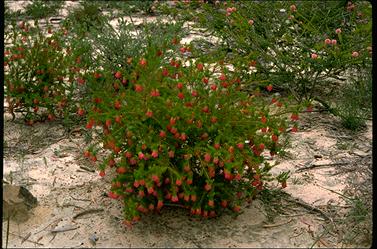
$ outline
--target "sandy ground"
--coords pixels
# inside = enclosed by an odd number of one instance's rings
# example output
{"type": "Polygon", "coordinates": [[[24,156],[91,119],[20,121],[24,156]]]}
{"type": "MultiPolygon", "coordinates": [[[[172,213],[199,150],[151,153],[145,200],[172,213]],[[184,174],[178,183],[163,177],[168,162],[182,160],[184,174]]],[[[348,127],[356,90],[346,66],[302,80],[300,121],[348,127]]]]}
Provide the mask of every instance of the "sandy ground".
{"type": "MultiPolygon", "coordinates": [[[[100,178],[97,172],[91,172],[81,168],[95,168],[81,157],[84,147],[83,131],[78,130],[67,137],[62,126],[54,122],[42,124],[38,123],[31,127],[25,125],[20,121],[11,122],[11,115],[4,114],[4,179],[15,184],[26,186],[38,200],[38,206],[30,211],[30,218],[24,222],[11,221],[8,247],[76,247],[221,247],[265,248],[280,247],[344,247],[341,233],[324,233],[327,227],[349,209],[349,202],[339,194],[355,192],[355,186],[362,184],[371,177],[372,123],[368,122],[367,127],[362,131],[354,134],[342,128],[338,119],[329,114],[314,112],[301,115],[299,132],[290,134],[290,145],[285,155],[269,160],[271,164],[278,163],[271,171],[275,175],[282,171],[291,170],[291,176],[288,180],[288,186],[284,191],[292,196],[282,198],[281,203],[272,203],[270,207],[258,198],[250,204],[245,204],[242,213],[236,217],[226,214],[214,219],[206,220],[190,217],[187,211],[176,207],[164,207],[162,213],[146,216],[130,230],[121,225],[123,204],[104,196],[110,186],[111,176],[100,178]],[[74,215],[93,208],[104,210],[82,216],[75,219],[74,215]],[[73,229],[65,232],[52,233],[51,230],[69,227],[73,229]],[[297,201],[319,209],[311,212],[297,201]],[[273,221],[271,217],[271,209],[275,211],[273,221]],[[276,205],[283,210],[276,212],[276,205]]],[[[65,9],[78,4],[67,0],[61,14],[66,15],[65,9]]],[[[2,230],[3,239],[2,245],[5,246],[6,229],[2,230]]],[[[191,36],[185,38],[182,42],[189,42],[195,37],[191,36]]],[[[277,184],[270,184],[271,189],[281,189],[277,184]]],[[[13,9],[19,8],[20,3],[13,3],[13,9]]],[[[366,188],[371,190],[371,182],[367,181],[366,188]]],[[[359,247],[356,241],[349,247],[359,247]]]]}

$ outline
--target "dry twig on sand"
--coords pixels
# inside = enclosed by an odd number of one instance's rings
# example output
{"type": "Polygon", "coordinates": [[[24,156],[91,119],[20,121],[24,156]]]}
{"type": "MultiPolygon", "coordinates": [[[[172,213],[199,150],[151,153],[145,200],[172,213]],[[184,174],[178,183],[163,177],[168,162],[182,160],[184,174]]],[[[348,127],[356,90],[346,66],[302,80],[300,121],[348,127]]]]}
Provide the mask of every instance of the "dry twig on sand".
{"type": "Polygon", "coordinates": [[[45,230],[50,226],[54,224],[56,225],[54,226],[56,226],[58,222],[62,220],[61,216],[60,218],[57,219],[52,222],[42,229],[35,233],[34,234],[34,235],[39,233],[45,230]]]}
{"type": "Polygon", "coordinates": [[[104,210],[103,208],[99,208],[97,209],[90,209],[83,211],[79,213],[74,216],[73,215],[73,219],[75,219],[79,217],[84,215],[93,213],[105,211],[104,210]]]}
{"type": "Polygon", "coordinates": [[[342,165],[346,165],[351,163],[349,162],[339,162],[337,163],[320,164],[312,164],[306,167],[300,168],[295,171],[297,172],[301,172],[307,170],[314,169],[312,168],[324,167],[337,166],[342,165]]]}
{"type": "Polygon", "coordinates": [[[74,197],[75,196],[70,195],[70,196],[73,200],[80,201],[92,201],[89,199],[82,199],[74,197]]]}
{"type": "Polygon", "coordinates": [[[21,244],[22,244],[31,236],[31,232],[30,232],[22,239],[21,244]]]}
{"type": "Polygon", "coordinates": [[[82,169],[86,171],[93,172],[94,174],[95,170],[94,169],[90,169],[90,168],[84,166],[80,166],[80,169],[82,169]]]}
{"type": "Polygon", "coordinates": [[[286,221],[279,223],[273,224],[269,224],[263,225],[264,228],[268,228],[275,227],[283,225],[290,223],[293,219],[292,218],[290,219],[287,221],[286,221]]]}
{"type": "Polygon", "coordinates": [[[19,235],[15,234],[11,232],[8,233],[14,236],[17,236],[18,237],[24,241],[27,241],[37,245],[44,246],[44,244],[34,241],[33,241],[29,239],[27,238],[29,237],[23,237],[19,235]]]}
{"type": "Polygon", "coordinates": [[[328,220],[332,221],[332,220],[328,215],[318,208],[315,207],[311,205],[296,199],[286,199],[287,201],[292,202],[296,204],[300,205],[307,209],[311,211],[314,211],[321,214],[326,220],[328,220]]]}

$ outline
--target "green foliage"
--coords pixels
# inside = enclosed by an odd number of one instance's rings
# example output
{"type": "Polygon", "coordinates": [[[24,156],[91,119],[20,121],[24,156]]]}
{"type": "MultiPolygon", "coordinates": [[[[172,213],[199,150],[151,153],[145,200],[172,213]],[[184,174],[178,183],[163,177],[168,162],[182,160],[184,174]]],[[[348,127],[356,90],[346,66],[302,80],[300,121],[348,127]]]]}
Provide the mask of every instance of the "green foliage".
{"type": "Polygon", "coordinates": [[[63,30],[47,35],[39,29],[37,21],[33,27],[21,21],[17,26],[14,22],[11,30],[7,35],[12,41],[12,47],[5,51],[4,61],[5,71],[5,84],[6,88],[5,93],[9,106],[10,112],[21,112],[28,124],[32,124],[34,121],[47,119],[46,117],[51,120],[57,117],[62,117],[68,114],[72,106],[73,83],[68,85],[66,81],[72,82],[75,78],[76,72],[69,69],[75,59],[65,53],[70,50],[63,30]]]}
{"type": "Polygon", "coordinates": [[[34,0],[31,4],[27,5],[25,9],[25,14],[33,19],[38,19],[45,18],[51,16],[56,15],[64,2],[65,1],[59,1],[34,0]]]}
{"type": "Polygon", "coordinates": [[[4,2],[5,8],[4,12],[5,22],[7,23],[13,21],[17,21],[22,20],[27,18],[34,19],[40,19],[49,17],[57,14],[59,9],[60,9],[64,2],[65,1],[46,1],[36,0],[38,1],[33,1],[25,7],[25,10],[23,10],[11,11],[6,1],[4,2]]]}
{"type": "Polygon", "coordinates": [[[159,22],[155,23],[146,23],[141,28],[134,25],[131,17],[128,21],[122,17],[119,21],[119,26],[117,30],[110,26],[109,26],[101,32],[92,32],[89,37],[92,42],[91,60],[93,60],[87,64],[98,65],[111,72],[121,69],[129,73],[131,69],[130,63],[127,62],[128,58],[140,57],[143,56],[144,50],[147,47],[153,47],[156,49],[165,49],[171,42],[173,38],[178,39],[182,36],[181,28],[182,23],[171,24],[159,22]]]}
{"type": "Polygon", "coordinates": [[[271,168],[261,154],[270,152],[271,156],[280,152],[283,135],[288,125],[285,107],[277,106],[257,93],[251,97],[243,89],[244,85],[236,72],[231,72],[223,64],[216,64],[213,70],[201,62],[190,59],[191,47],[179,45],[180,24],[156,24],[144,25],[136,38],[133,34],[135,27],[126,22],[121,22],[119,32],[109,29],[106,34],[89,36],[93,41],[94,49],[99,52],[92,57],[99,67],[88,70],[83,76],[85,80],[86,95],[79,108],[79,112],[86,113],[87,121],[86,128],[93,131],[96,137],[84,155],[94,162],[100,161],[101,176],[110,171],[113,177],[111,190],[108,195],[115,199],[123,199],[125,206],[125,217],[128,224],[139,219],[141,214],[154,210],[160,210],[164,204],[180,204],[191,210],[192,214],[208,217],[221,213],[225,207],[238,212],[241,202],[256,195],[264,187],[264,182],[271,178],[268,172],[271,168]]]}
{"type": "Polygon", "coordinates": [[[286,205],[284,202],[285,198],[289,198],[290,196],[285,192],[280,189],[264,189],[260,194],[258,199],[262,202],[264,211],[266,212],[266,217],[269,222],[273,222],[275,218],[285,211],[286,207],[286,205]]]}
{"type": "Polygon", "coordinates": [[[372,63],[366,47],[371,46],[371,4],[366,2],[357,2],[352,6],[343,1],[331,1],[321,2],[301,1],[296,3],[283,1],[273,2],[238,1],[234,2],[226,1],[216,5],[203,3],[201,11],[192,11],[192,18],[199,21],[199,27],[204,27],[222,39],[222,46],[221,53],[225,53],[225,59],[243,70],[243,79],[257,83],[266,80],[272,83],[275,88],[291,92],[298,100],[305,99],[309,100],[316,96],[325,94],[322,89],[334,87],[333,80],[345,75],[351,70],[358,70],[372,63]],[[352,56],[353,52],[357,52],[357,56],[352,56]],[[330,44],[324,43],[327,38],[330,44]],[[251,74],[251,69],[256,71],[251,74]]]}
{"type": "Polygon", "coordinates": [[[364,126],[366,119],[371,118],[372,104],[372,77],[371,72],[367,72],[358,74],[357,78],[354,78],[338,91],[338,97],[335,101],[334,108],[336,113],[342,120],[342,124],[347,128],[352,130],[356,130],[364,126]]]}
{"type": "MultiPolygon", "coordinates": [[[[100,7],[101,7],[102,10],[109,11],[112,17],[123,17],[127,15],[138,13],[153,15],[155,11],[155,5],[153,0],[138,1],[134,0],[129,0],[127,1],[95,1],[95,4],[100,7]]],[[[91,3],[94,1],[82,1],[83,4],[91,3]]]]}
{"type": "Polygon", "coordinates": [[[84,37],[89,33],[93,31],[100,31],[104,29],[104,27],[108,22],[108,18],[102,13],[101,6],[95,1],[81,2],[81,6],[71,11],[65,20],[63,25],[66,27],[70,27],[74,33],[78,35],[80,39],[84,37]]]}
{"type": "MultiPolygon", "coordinates": [[[[141,214],[161,209],[165,204],[178,204],[190,210],[192,214],[212,217],[228,209],[238,212],[243,201],[251,199],[262,192],[262,200],[269,205],[275,196],[282,196],[281,192],[266,190],[266,182],[276,180],[285,187],[290,172],[284,172],[273,179],[269,172],[272,166],[263,158],[265,154],[275,155],[283,152],[285,131],[297,127],[299,106],[288,108],[288,103],[270,91],[284,90],[291,93],[300,101],[326,95],[329,102],[334,102],[334,112],[341,117],[347,127],[355,129],[364,123],[364,117],[371,111],[371,53],[368,49],[371,43],[371,8],[365,2],[357,2],[352,8],[345,2],[282,2],[235,1],[217,4],[213,1],[207,4],[196,1],[178,4],[169,11],[164,3],[159,10],[173,14],[177,21],[174,25],[161,22],[135,25],[131,17],[121,18],[117,29],[111,26],[108,18],[101,10],[119,8],[121,13],[129,15],[138,9],[150,14],[153,6],[151,1],[101,2],[84,1],[80,8],[73,11],[63,23],[63,28],[50,35],[22,23],[17,28],[15,24],[5,37],[12,39],[12,45],[5,53],[5,93],[11,111],[20,111],[31,125],[33,121],[63,117],[66,124],[73,124],[81,118],[86,119],[88,132],[85,138],[90,144],[84,155],[99,166],[101,176],[108,174],[112,177],[109,197],[123,201],[126,224],[137,221],[141,214]],[[204,28],[221,38],[220,44],[207,51],[190,45],[184,46],[179,43],[184,34],[182,19],[199,21],[198,28],[204,28]],[[339,88],[334,88],[336,80],[354,71],[360,73],[339,88]],[[336,40],[336,44],[326,44],[325,39],[336,40]],[[336,92],[337,100],[331,101],[336,92]]],[[[48,3],[37,1],[27,13],[40,19],[52,11],[43,7],[48,3]]],[[[277,212],[276,208],[269,210],[273,217],[277,212]]]]}
{"type": "Polygon", "coordinates": [[[8,5],[7,2],[4,2],[4,14],[5,24],[8,24],[11,20],[15,19],[20,16],[22,15],[20,10],[18,11],[11,11],[11,10],[8,5]]]}

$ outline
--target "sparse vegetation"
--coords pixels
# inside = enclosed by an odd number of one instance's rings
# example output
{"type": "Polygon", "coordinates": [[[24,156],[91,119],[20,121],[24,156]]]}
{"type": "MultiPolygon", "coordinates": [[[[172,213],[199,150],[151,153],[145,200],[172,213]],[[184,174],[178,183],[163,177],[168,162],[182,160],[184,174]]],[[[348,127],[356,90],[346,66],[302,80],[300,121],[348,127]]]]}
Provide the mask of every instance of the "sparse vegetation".
{"type": "MultiPolygon", "coordinates": [[[[230,232],[233,245],[249,245],[245,238],[258,239],[269,235],[275,229],[284,236],[294,232],[294,236],[283,242],[290,246],[301,236],[309,246],[370,246],[372,238],[372,180],[370,126],[372,119],[372,88],[371,5],[366,1],[310,2],[195,1],[80,1],[61,23],[42,25],[38,20],[58,15],[64,1],[38,1],[30,2],[23,10],[12,12],[6,0],[5,7],[4,91],[10,117],[5,114],[4,165],[8,170],[4,179],[11,184],[25,184],[37,191],[47,191],[40,194],[44,206],[56,202],[58,210],[70,206],[74,212],[85,208],[82,203],[99,205],[101,212],[94,213],[102,218],[76,221],[92,228],[100,225],[104,232],[117,233],[110,226],[124,224],[144,232],[145,224],[152,225],[151,234],[160,238],[177,231],[178,226],[186,241],[198,246],[216,247],[221,234],[230,232]],[[193,221],[204,235],[205,227],[210,224],[209,234],[213,235],[206,244],[200,245],[192,227],[193,221]],[[183,45],[182,40],[192,34],[199,38],[183,45]],[[188,209],[190,218],[174,211],[179,208],[188,209]],[[172,211],[179,222],[174,226],[171,213],[165,214],[161,210],[172,211]],[[315,198],[319,189],[333,193],[315,198]],[[240,233],[240,240],[233,240],[235,233],[240,233]],[[342,187],[340,193],[333,190],[337,186],[342,187]],[[296,221],[293,232],[291,221],[296,221]],[[309,201],[298,200],[297,195],[309,201]]],[[[32,233],[19,239],[26,243],[53,245],[32,233]]],[[[101,246],[107,235],[91,242],[101,246]]],[[[7,237],[11,243],[14,236],[7,231],[7,237]]],[[[157,241],[148,246],[164,246],[157,241]]]]}

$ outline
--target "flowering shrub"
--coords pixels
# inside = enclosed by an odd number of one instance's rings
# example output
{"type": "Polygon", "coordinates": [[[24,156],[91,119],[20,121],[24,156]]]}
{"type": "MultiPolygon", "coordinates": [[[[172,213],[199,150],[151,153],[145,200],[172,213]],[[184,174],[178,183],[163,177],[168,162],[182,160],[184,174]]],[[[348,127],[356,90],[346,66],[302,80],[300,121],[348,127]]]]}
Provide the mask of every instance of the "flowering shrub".
{"type": "Polygon", "coordinates": [[[271,2],[241,1],[212,1],[212,4],[203,4],[200,12],[192,10],[192,18],[200,23],[198,27],[205,27],[221,38],[223,51],[227,51],[226,60],[240,68],[243,68],[243,77],[249,79],[257,85],[265,80],[270,81],[275,88],[290,91],[298,100],[307,99],[307,100],[332,94],[331,89],[338,86],[339,80],[349,76],[350,72],[355,72],[366,69],[371,73],[371,7],[370,3],[359,1],[354,3],[341,1],[323,2],[300,1],[296,3],[284,1],[271,2]],[[255,73],[250,73],[253,69],[255,73]]]}
{"type": "MultiPolygon", "coordinates": [[[[272,157],[281,150],[283,135],[288,127],[287,116],[278,115],[287,111],[278,99],[268,102],[258,94],[250,96],[243,90],[246,82],[242,82],[238,75],[228,71],[224,65],[216,65],[212,68],[202,63],[188,58],[190,47],[178,45],[178,39],[172,39],[170,45],[163,50],[152,44],[141,50],[140,56],[127,58],[127,72],[124,65],[115,71],[103,70],[86,74],[86,81],[90,90],[91,103],[81,110],[88,115],[86,128],[93,131],[100,139],[99,143],[94,142],[83,154],[90,160],[99,163],[100,175],[110,174],[113,178],[109,196],[124,201],[126,225],[138,220],[141,214],[159,210],[165,205],[176,204],[189,209],[194,216],[213,217],[227,208],[239,213],[242,201],[253,197],[264,188],[266,182],[271,178],[269,172],[271,167],[264,159],[263,154],[270,153],[272,157]]],[[[288,176],[281,174],[279,181],[284,182],[288,176]]],[[[290,119],[297,120],[299,115],[293,113],[290,119]]]]}
{"type": "Polygon", "coordinates": [[[21,112],[28,124],[33,124],[34,121],[41,121],[47,119],[52,120],[58,117],[64,117],[71,111],[73,102],[71,102],[76,83],[76,76],[80,70],[76,67],[70,67],[75,63],[77,66],[76,55],[72,55],[72,49],[68,44],[66,37],[67,31],[62,29],[54,31],[49,27],[45,33],[38,26],[38,22],[33,26],[21,21],[17,26],[14,24],[7,34],[6,38],[10,39],[12,43],[11,47],[5,49],[4,56],[5,82],[5,93],[9,106],[9,110],[14,116],[14,112],[21,112]]]}
{"type": "MultiPolygon", "coordinates": [[[[86,119],[86,128],[92,132],[92,142],[83,155],[98,165],[100,177],[109,174],[113,179],[107,196],[124,202],[125,222],[128,226],[140,219],[141,214],[160,210],[165,205],[177,205],[189,209],[191,214],[206,217],[213,217],[228,209],[239,213],[242,201],[250,200],[266,187],[267,182],[273,180],[269,171],[272,166],[264,160],[267,155],[274,156],[282,150],[285,131],[297,131],[298,109],[290,110],[284,102],[276,96],[268,96],[275,86],[267,83],[263,92],[258,89],[251,94],[247,91],[249,80],[241,74],[237,66],[232,71],[222,62],[207,64],[205,58],[193,59],[192,55],[197,53],[188,45],[180,45],[182,22],[174,25],[144,24],[144,31],[125,21],[119,23],[119,30],[112,29],[109,25],[96,29],[89,26],[77,26],[69,19],[57,33],[49,29],[45,35],[37,27],[33,28],[23,23],[12,29],[14,47],[6,51],[4,63],[6,70],[6,95],[12,111],[17,109],[23,113],[29,124],[38,119],[64,117],[74,112],[86,119]],[[69,27],[78,33],[70,34],[69,27]]],[[[289,173],[282,173],[276,179],[284,189],[289,173]]],[[[94,19],[95,8],[89,6],[79,10],[94,19]]],[[[100,24],[107,19],[99,17],[100,24]]]]}

